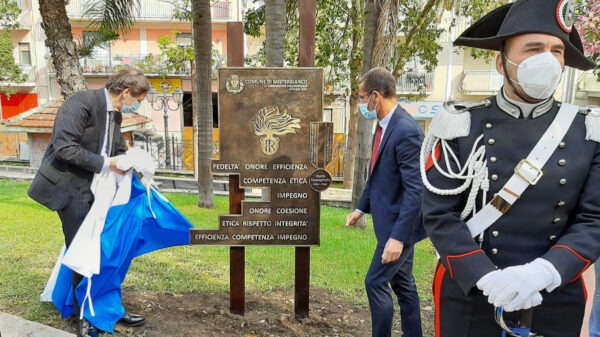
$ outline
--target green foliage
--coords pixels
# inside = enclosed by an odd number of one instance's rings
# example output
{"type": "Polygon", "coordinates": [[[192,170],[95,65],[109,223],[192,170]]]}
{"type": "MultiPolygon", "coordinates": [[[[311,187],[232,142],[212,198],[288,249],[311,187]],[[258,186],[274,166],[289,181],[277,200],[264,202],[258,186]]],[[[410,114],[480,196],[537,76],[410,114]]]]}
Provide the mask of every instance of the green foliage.
{"type": "MultiPolygon", "coordinates": [[[[26,80],[26,75],[22,73],[22,70],[20,66],[16,64],[13,53],[13,44],[10,36],[9,29],[17,28],[19,24],[17,20],[21,11],[15,1],[11,0],[0,0],[0,66],[0,82],[22,82],[26,80]]],[[[14,89],[0,86],[0,91],[9,94],[13,93],[14,89]]]]}
{"type": "MultiPolygon", "coordinates": [[[[185,64],[189,62],[191,70],[192,66],[192,63],[195,59],[195,53],[193,44],[186,46],[177,45],[175,41],[168,35],[164,35],[159,38],[158,42],[161,53],[161,59],[166,67],[166,70],[170,73],[179,73],[184,72],[186,68],[185,64]]],[[[221,66],[223,62],[223,56],[214,48],[211,49],[211,63],[214,69],[215,69],[221,66]]],[[[173,31],[175,36],[180,31],[173,31]]]]}
{"type": "Polygon", "coordinates": [[[151,53],[139,61],[135,63],[135,66],[140,69],[143,73],[148,74],[162,74],[163,77],[167,76],[163,69],[161,69],[159,62],[159,57],[151,53]]]}
{"type": "MultiPolygon", "coordinates": [[[[427,71],[431,71],[437,67],[438,59],[438,55],[442,48],[438,42],[440,36],[444,30],[440,27],[437,15],[437,11],[432,8],[427,11],[424,6],[423,1],[401,1],[399,16],[405,19],[398,21],[398,32],[407,39],[402,43],[398,43],[391,60],[392,68],[397,73],[402,71],[410,60],[418,61],[427,71]]],[[[417,70],[415,65],[411,70],[417,70]]]]}
{"type": "MultiPolygon", "coordinates": [[[[26,80],[26,75],[22,73],[21,67],[15,63],[13,52],[13,47],[9,32],[3,29],[0,33],[0,64],[2,65],[0,68],[0,82],[22,82],[26,80]]],[[[0,88],[1,91],[4,88],[0,88]]]]}
{"type": "Polygon", "coordinates": [[[0,0],[0,29],[5,30],[14,29],[19,27],[18,16],[21,14],[21,10],[15,0],[0,0]]]}
{"type": "MultiPolygon", "coordinates": [[[[265,24],[265,6],[263,5],[256,8],[247,9],[244,13],[244,30],[247,35],[254,37],[260,37],[263,32],[263,28],[265,24]]],[[[253,1],[256,3],[258,0],[253,1]]]]}
{"type": "Polygon", "coordinates": [[[88,27],[92,30],[102,32],[101,36],[111,36],[106,31],[112,31],[118,35],[125,33],[132,27],[139,12],[140,4],[140,0],[97,0],[93,1],[85,2],[85,11],[84,16],[92,19],[88,27]]]}
{"type": "MultiPolygon", "coordinates": [[[[471,23],[474,22],[492,10],[508,2],[505,0],[474,0],[472,1],[460,1],[456,8],[457,17],[464,18],[468,18],[471,23]]],[[[471,48],[470,54],[474,59],[482,58],[488,63],[492,61],[496,54],[496,52],[491,50],[475,48],[471,48]]]]}
{"type": "MultiPolygon", "coordinates": [[[[325,75],[326,87],[335,87],[345,92],[349,91],[350,76],[349,65],[353,29],[361,29],[364,15],[353,19],[350,14],[351,10],[349,1],[329,0],[317,1],[315,66],[325,68],[325,75]]],[[[286,66],[294,67],[298,65],[299,0],[286,1],[287,24],[285,53],[284,58],[286,66]]],[[[255,3],[261,3],[258,7],[248,10],[244,13],[245,33],[251,36],[257,37],[263,35],[265,22],[265,6],[263,0],[254,0],[255,3]]],[[[259,66],[264,64],[265,56],[265,49],[264,45],[257,54],[248,56],[245,61],[252,66],[259,66]]]]}
{"type": "Polygon", "coordinates": [[[79,57],[88,57],[92,55],[94,48],[101,46],[107,42],[115,40],[119,38],[119,34],[113,31],[108,29],[96,31],[89,31],[84,34],[83,38],[78,47],[78,53],[79,57]]]}
{"type": "MultiPolygon", "coordinates": [[[[177,46],[175,41],[168,35],[159,37],[158,44],[163,56],[167,70],[172,73],[176,73],[183,72],[186,68],[185,64],[193,62],[195,55],[193,45],[183,46],[177,46]]],[[[177,31],[173,31],[174,35],[180,32],[177,31]]]]}
{"type": "Polygon", "coordinates": [[[84,35],[84,38],[79,42],[78,49],[78,57],[87,57],[91,55],[94,48],[101,46],[106,43],[118,39],[122,34],[126,34],[134,24],[140,7],[140,0],[97,0],[86,2],[85,5],[84,16],[92,19],[86,28],[90,33],[84,35]]]}

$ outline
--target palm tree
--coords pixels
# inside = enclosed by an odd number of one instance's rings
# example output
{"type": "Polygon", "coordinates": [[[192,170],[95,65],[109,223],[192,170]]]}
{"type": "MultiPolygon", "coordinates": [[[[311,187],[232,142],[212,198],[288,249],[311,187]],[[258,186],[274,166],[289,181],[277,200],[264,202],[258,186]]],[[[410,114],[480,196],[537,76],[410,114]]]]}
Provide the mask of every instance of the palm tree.
{"type": "MultiPolygon", "coordinates": [[[[70,23],[66,11],[67,0],[39,0],[42,25],[46,35],[46,45],[50,50],[57,80],[61,88],[61,94],[66,98],[77,91],[86,89],[87,85],[79,61],[79,48],[73,40],[70,23]]],[[[93,41],[87,41],[95,44],[100,44],[117,37],[119,33],[125,32],[133,25],[141,0],[97,0],[88,3],[84,16],[93,18],[90,27],[99,32],[93,41]]]]}
{"type": "Polygon", "coordinates": [[[358,91],[359,78],[362,71],[363,58],[361,47],[363,42],[364,26],[364,21],[362,17],[365,5],[365,0],[352,0],[352,5],[350,9],[350,17],[352,28],[352,43],[350,51],[350,63],[349,61],[351,88],[350,94],[350,112],[348,126],[346,151],[344,155],[344,170],[343,174],[344,180],[344,188],[352,188],[354,177],[354,159],[356,156],[357,132],[358,114],[357,101],[354,95],[358,91]]]}
{"type": "Polygon", "coordinates": [[[199,196],[198,207],[209,208],[214,207],[213,196],[213,187],[211,171],[213,119],[212,112],[211,73],[211,52],[212,48],[211,11],[211,0],[192,0],[192,14],[193,36],[194,47],[196,56],[195,67],[194,86],[192,95],[194,114],[196,118],[194,120],[194,130],[197,130],[197,140],[198,154],[197,159],[199,196]]]}
{"type": "Polygon", "coordinates": [[[57,81],[61,88],[61,94],[66,98],[76,92],[88,88],[79,62],[76,45],[73,39],[70,22],[66,12],[66,0],[39,0],[42,19],[42,27],[44,30],[47,38],[45,42],[50,51],[54,68],[56,72],[57,81]]]}
{"type": "Polygon", "coordinates": [[[284,55],[286,31],[286,0],[265,0],[266,51],[266,67],[283,67],[284,63],[284,55]]]}
{"type": "MultiPolygon", "coordinates": [[[[351,209],[355,209],[360,199],[367,178],[370,159],[373,121],[367,120],[363,118],[358,118],[356,130],[356,146],[355,151],[353,180],[351,209]]],[[[362,72],[363,74],[376,65],[372,63],[377,37],[378,25],[381,15],[382,2],[392,0],[367,0],[365,6],[365,18],[363,48],[363,57],[362,72]]],[[[360,226],[364,226],[364,217],[362,217],[359,224],[360,226]]]]}

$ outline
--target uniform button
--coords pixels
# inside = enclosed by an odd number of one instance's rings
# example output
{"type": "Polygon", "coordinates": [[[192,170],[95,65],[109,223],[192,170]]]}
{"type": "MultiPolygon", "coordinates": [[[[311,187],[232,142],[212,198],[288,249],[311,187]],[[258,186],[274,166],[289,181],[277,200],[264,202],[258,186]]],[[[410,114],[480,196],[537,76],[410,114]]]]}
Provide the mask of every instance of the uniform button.
{"type": "Polygon", "coordinates": [[[496,174],[492,174],[491,177],[492,180],[494,181],[498,180],[498,175],[496,174]]]}
{"type": "Polygon", "coordinates": [[[563,202],[562,200],[558,202],[558,206],[564,206],[566,204],[564,200],[563,202]]]}
{"type": "Polygon", "coordinates": [[[488,144],[491,145],[495,144],[495,139],[492,138],[488,140],[488,144]]]}
{"type": "Polygon", "coordinates": [[[559,144],[559,148],[565,148],[566,145],[565,142],[560,142],[559,144]]]}
{"type": "Polygon", "coordinates": [[[552,241],[556,239],[556,235],[552,235],[549,237],[549,241],[550,240],[552,241]]]}
{"type": "Polygon", "coordinates": [[[491,250],[491,252],[494,256],[495,255],[498,253],[498,249],[494,248],[491,250]]]}
{"type": "Polygon", "coordinates": [[[564,159],[560,159],[558,162],[558,163],[560,166],[564,166],[566,164],[566,160],[564,159]]]}
{"type": "Polygon", "coordinates": [[[493,237],[498,237],[499,233],[498,231],[493,231],[492,234],[493,237]]]}
{"type": "Polygon", "coordinates": [[[553,219],[553,223],[557,223],[560,222],[561,219],[558,217],[557,217],[553,219]]]}
{"type": "Polygon", "coordinates": [[[497,158],[495,157],[491,157],[490,160],[493,164],[494,163],[497,161],[497,158]]]}
{"type": "Polygon", "coordinates": [[[491,129],[492,128],[492,124],[490,123],[486,123],[485,126],[486,129],[491,129]]]}
{"type": "Polygon", "coordinates": [[[559,182],[561,185],[565,185],[567,181],[565,178],[563,178],[559,180],[559,182]]]}

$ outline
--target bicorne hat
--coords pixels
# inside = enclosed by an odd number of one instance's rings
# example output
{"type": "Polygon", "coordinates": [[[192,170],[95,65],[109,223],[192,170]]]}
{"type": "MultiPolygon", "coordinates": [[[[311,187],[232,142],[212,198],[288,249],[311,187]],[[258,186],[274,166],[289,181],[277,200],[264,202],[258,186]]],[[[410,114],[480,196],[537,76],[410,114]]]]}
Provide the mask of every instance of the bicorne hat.
{"type": "Polygon", "coordinates": [[[454,45],[459,45],[501,51],[504,40],[513,36],[529,33],[542,33],[552,35],[561,39],[565,45],[565,65],[583,70],[587,70],[595,68],[595,63],[584,56],[582,43],[579,34],[573,26],[575,15],[575,0],[517,0],[516,2],[507,4],[495,9],[474,23],[468,28],[454,41],[454,45]]]}

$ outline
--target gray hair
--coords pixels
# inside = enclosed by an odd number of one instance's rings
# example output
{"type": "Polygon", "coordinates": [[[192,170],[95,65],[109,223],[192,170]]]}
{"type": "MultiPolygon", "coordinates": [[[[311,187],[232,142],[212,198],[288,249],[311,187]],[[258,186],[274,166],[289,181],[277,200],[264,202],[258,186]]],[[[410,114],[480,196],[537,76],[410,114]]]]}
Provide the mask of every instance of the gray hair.
{"type": "Polygon", "coordinates": [[[396,93],[396,81],[392,74],[386,69],[381,67],[377,67],[370,70],[361,77],[360,83],[363,83],[364,89],[368,94],[374,91],[377,91],[385,98],[395,97],[396,93]]]}
{"type": "Polygon", "coordinates": [[[127,67],[116,72],[109,77],[105,85],[106,89],[111,93],[115,94],[119,94],[128,88],[131,90],[132,96],[136,97],[146,93],[150,90],[151,86],[144,74],[139,69],[132,67],[127,67]]]}

